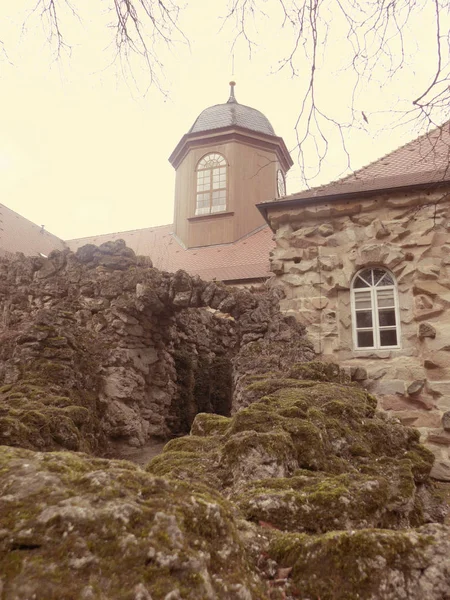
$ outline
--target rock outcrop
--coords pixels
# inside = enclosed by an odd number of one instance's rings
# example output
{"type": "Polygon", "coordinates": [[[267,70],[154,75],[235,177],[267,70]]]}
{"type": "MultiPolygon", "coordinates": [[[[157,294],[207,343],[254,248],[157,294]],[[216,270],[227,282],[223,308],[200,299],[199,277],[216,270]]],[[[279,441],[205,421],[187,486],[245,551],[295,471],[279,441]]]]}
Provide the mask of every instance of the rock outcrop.
{"type": "Polygon", "coordinates": [[[157,272],[119,244],[83,248],[77,253],[55,253],[47,260],[18,258],[11,262],[0,262],[3,275],[0,300],[3,313],[0,365],[0,562],[0,600],[12,600],[412,600],[444,600],[450,597],[450,528],[443,523],[445,507],[429,476],[435,456],[419,443],[419,433],[376,409],[376,399],[335,365],[311,361],[312,351],[301,327],[277,312],[278,298],[272,294],[234,290],[186,276],[157,272]],[[96,457],[117,439],[139,445],[156,426],[158,433],[180,433],[191,426],[190,435],[174,439],[143,469],[129,462],[96,457]]]}
{"type": "Polygon", "coordinates": [[[450,528],[434,523],[443,519],[443,507],[428,477],[434,455],[418,443],[418,432],[375,412],[375,400],[368,392],[345,382],[338,368],[309,362],[247,383],[253,399],[258,388],[259,399],[230,418],[211,414],[197,414],[190,435],[173,441],[143,470],[127,462],[94,458],[78,453],[42,453],[4,446],[0,451],[0,588],[3,600],[93,599],[168,600],[269,600],[319,598],[326,600],[441,600],[450,596],[450,528]]]}
{"type": "Polygon", "coordinates": [[[47,258],[0,259],[0,312],[2,319],[0,326],[0,443],[39,450],[67,449],[98,453],[104,451],[108,443],[141,446],[151,436],[167,437],[188,432],[194,418],[199,411],[229,415],[239,404],[232,405],[232,363],[242,347],[256,339],[264,343],[283,339],[297,356],[311,357],[312,351],[298,325],[285,320],[278,310],[278,297],[272,293],[253,293],[190,277],[182,271],[172,274],[153,270],[148,259],[137,257],[121,240],[98,247],[90,245],[80,248],[76,253],[55,251],[47,258]]]}

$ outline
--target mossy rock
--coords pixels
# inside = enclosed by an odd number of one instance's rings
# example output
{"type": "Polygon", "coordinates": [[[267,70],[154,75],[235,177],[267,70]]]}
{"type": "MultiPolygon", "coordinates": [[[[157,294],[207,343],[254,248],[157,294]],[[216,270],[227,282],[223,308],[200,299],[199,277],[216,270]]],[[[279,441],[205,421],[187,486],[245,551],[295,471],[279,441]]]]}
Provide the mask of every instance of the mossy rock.
{"type": "MultiPolygon", "coordinates": [[[[431,490],[429,475],[433,461],[433,455],[419,443],[417,432],[377,413],[375,398],[358,386],[320,381],[308,381],[306,386],[282,387],[260,399],[230,418],[199,414],[193,424],[193,435],[170,442],[161,455],[148,465],[149,472],[174,478],[208,483],[236,500],[247,518],[256,522],[266,521],[282,529],[312,532],[325,532],[333,529],[374,527],[393,528],[422,525],[439,513],[437,500],[423,489],[431,490]],[[312,473],[312,477],[304,485],[294,473],[312,473]]],[[[255,381],[256,385],[264,392],[263,381],[255,381]]],[[[279,384],[283,379],[270,378],[279,384]]]]}
{"type": "Polygon", "coordinates": [[[65,449],[93,453],[97,453],[106,447],[105,438],[101,430],[100,416],[95,395],[87,391],[82,395],[76,393],[71,397],[51,392],[52,386],[47,386],[36,379],[33,383],[20,381],[15,384],[6,386],[0,394],[0,444],[42,451],[48,451],[65,449]]]}
{"type": "Polygon", "coordinates": [[[191,428],[191,434],[198,436],[206,436],[223,435],[227,430],[230,424],[231,420],[230,418],[215,414],[205,413],[198,413],[196,416],[191,428]]]}
{"type": "MultiPolygon", "coordinates": [[[[449,576],[443,573],[447,567],[441,564],[438,568],[433,566],[433,559],[439,563],[438,556],[448,548],[447,531],[442,525],[428,525],[417,530],[395,531],[370,529],[355,531],[337,531],[315,536],[303,534],[287,534],[275,536],[270,548],[269,554],[282,567],[292,567],[290,589],[295,597],[325,600],[414,600],[448,598],[449,576]]],[[[443,560],[450,566],[450,560],[443,560]]]]}
{"type": "Polygon", "coordinates": [[[66,453],[37,453],[10,447],[0,447],[0,486],[7,501],[0,502],[0,519],[2,530],[0,538],[0,569],[2,584],[2,599],[33,598],[37,600],[77,600],[83,598],[110,598],[114,600],[132,600],[150,597],[154,600],[164,600],[169,593],[186,600],[244,598],[267,599],[265,586],[257,575],[254,566],[245,553],[233,507],[228,501],[206,486],[161,478],[145,472],[131,463],[91,458],[85,455],[66,453]]]}
{"type": "Polygon", "coordinates": [[[321,533],[337,529],[386,528],[399,528],[413,526],[423,523],[422,501],[416,494],[411,462],[406,459],[402,461],[385,461],[382,476],[379,471],[376,476],[366,475],[356,472],[333,476],[322,472],[297,471],[294,476],[280,479],[275,478],[250,482],[232,497],[248,520],[268,522],[281,530],[311,533],[321,533]]]}
{"type": "Polygon", "coordinates": [[[349,383],[350,379],[336,363],[330,363],[318,361],[309,361],[311,362],[298,363],[292,366],[289,375],[290,377],[302,380],[309,380],[339,383],[349,383]]]}

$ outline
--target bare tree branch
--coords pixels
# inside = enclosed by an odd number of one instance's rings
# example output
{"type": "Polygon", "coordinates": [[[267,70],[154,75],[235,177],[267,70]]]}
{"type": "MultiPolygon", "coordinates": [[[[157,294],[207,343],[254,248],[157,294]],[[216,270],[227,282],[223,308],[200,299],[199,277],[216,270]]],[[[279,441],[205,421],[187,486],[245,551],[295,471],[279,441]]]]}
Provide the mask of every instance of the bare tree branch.
{"type": "MultiPolygon", "coordinates": [[[[284,29],[289,28],[292,38],[291,49],[278,65],[278,70],[288,68],[291,76],[301,76],[305,83],[299,102],[299,110],[296,125],[297,142],[296,147],[302,178],[306,184],[318,174],[330,150],[330,137],[340,139],[347,167],[351,165],[347,146],[348,134],[356,128],[363,129],[370,125],[371,112],[358,105],[362,84],[374,84],[374,78],[378,78],[380,89],[395,79],[398,74],[407,67],[412,51],[413,36],[409,27],[412,21],[421,17],[433,6],[434,16],[436,66],[430,81],[417,97],[408,97],[407,91],[401,99],[404,108],[390,111],[398,122],[406,123],[411,120],[429,127],[443,121],[450,108],[450,35],[449,30],[450,0],[290,0],[266,0],[265,5],[271,3],[272,11],[278,9],[280,26],[284,29]],[[331,29],[334,37],[342,40],[339,51],[348,57],[346,71],[353,74],[353,84],[349,91],[349,117],[343,120],[334,116],[332,106],[319,87],[327,73],[328,37],[331,29]],[[443,26],[444,13],[447,27],[443,26]]],[[[241,37],[248,38],[248,20],[257,18],[259,3],[254,0],[231,0],[231,15],[240,20],[235,26],[236,35],[235,44],[241,37]]]]}
{"type": "MultiPolygon", "coordinates": [[[[113,20],[110,26],[114,33],[114,60],[120,60],[123,71],[127,70],[133,77],[133,71],[129,64],[134,56],[143,61],[146,71],[150,77],[150,85],[154,84],[161,89],[160,82],[160,77],[163,67],[160,57],[161,44],[167,47],[171,46],[177,36],[185,43],[190,44],[178,25],[181,8],[174,0],[108,0],[109,5],[107,10],[113,15],[113,20]]],[[[81,22],[81,18],[76,11],[70,0],[38,0],[31,12],[30,17],[37,14],[41,19],[43,26],[56,58],[60,58],[62,51],[70,53],[71,47],[62,29],[60,13],[67,11],[81,22]]]]}

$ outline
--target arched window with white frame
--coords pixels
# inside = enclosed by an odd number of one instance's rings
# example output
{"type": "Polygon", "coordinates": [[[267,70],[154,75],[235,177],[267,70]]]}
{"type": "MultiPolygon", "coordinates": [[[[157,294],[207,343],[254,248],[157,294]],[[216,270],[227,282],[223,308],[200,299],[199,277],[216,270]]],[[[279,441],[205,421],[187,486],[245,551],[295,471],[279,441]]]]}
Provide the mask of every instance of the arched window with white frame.
{"type": "Polygon", "coordinates": [[[397,288],[394,276],[387,269],[376,267],[363,269],[356,274],[351,286],[352,320],[354,344],[356,349],[387,349],[400,347],[400,324],[397,288]]]}
{"type": "Polygon", "coordinates": [[[211,214],[226,211],[227,205],[227,166],[226,159],[220,154],[214,152],[203,157],[199,162],[197,166],[196,208],[195,213],[196,216],[211,214]]]}

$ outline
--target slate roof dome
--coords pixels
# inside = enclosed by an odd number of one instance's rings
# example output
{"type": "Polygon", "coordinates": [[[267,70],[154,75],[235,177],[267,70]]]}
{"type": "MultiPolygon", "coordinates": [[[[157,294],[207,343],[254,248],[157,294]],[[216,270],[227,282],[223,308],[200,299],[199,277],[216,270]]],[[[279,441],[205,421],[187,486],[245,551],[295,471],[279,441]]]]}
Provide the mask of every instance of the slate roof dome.
{"type": "Polygon", "coordinates": [[[205,132],[225,127],[238,126],[261,133],[273,136],[275,135],[274,129],[267,118],[260,111],[238,103],[235,98],[234,91],[235,82],[230,82],[230,96],[227,103],[214,105],[202,111],[189,131],[189,133],[196,133],[205,132]]]}

